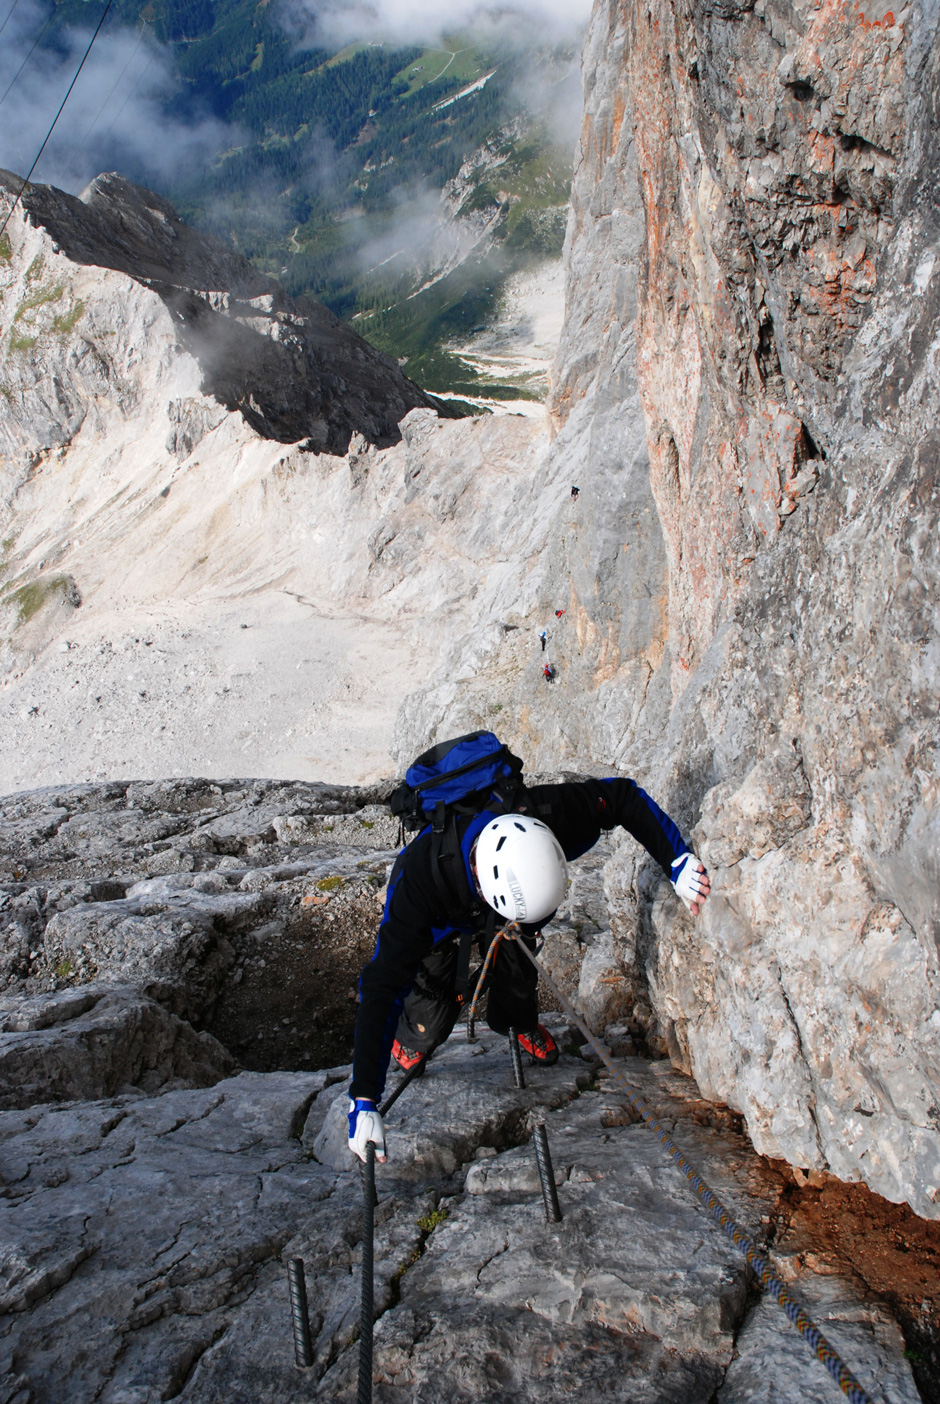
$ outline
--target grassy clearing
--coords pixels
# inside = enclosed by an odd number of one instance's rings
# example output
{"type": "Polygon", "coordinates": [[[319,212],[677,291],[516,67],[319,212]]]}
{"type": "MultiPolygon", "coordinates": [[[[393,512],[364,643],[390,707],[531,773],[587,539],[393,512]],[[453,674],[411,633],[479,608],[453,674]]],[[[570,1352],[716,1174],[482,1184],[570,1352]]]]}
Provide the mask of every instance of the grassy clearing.
{"type": "Polygon", "coordinates": [[[442,78],[464,82],[474,81],[486,71],[482,58],[472,47],[451,50],[441,49],[427,49],[397,73],[392,81],[408,84],[407,90],[401,93],[402,101],[428,85],[442,78]]]}
{"type": "Polygon", "coordinates": [[[15,332],[11,332],[10,341],[10,351],[16,353],[26,352],[32,349],[35,345],[38,338],[34,336],[19,335],[15,332]]]}
{"type": "Polygon", "coordinates": [[[79,298],[73,305],[69,312],[55,316],[52,324],[54,332],[63,336],[71,334],[84,312],[86,304],[79,298]]]}
{"type": "Polygon", "coordinates": [[[14,325],[30,312],[36,310],[45,305],[61,300],[65,290],[62,284],[51,286],[40,287],[26,297],[13,318],[14,325]]]}
{"type": "Polygon", "coordinates": [[[10,599],[18,606],[18,624],[25,624],[35,617],[46,604],[56,598],[73,601],[76,593],[73,580],[68,575],[57,575],[33,581],[13,591],[10,599]]]}
{"type": "Polygon", "coordinates": [[[10,237],[5,231],[0,238],[0,264],[9,264],[12,259],[12,245],[10,237]]]}

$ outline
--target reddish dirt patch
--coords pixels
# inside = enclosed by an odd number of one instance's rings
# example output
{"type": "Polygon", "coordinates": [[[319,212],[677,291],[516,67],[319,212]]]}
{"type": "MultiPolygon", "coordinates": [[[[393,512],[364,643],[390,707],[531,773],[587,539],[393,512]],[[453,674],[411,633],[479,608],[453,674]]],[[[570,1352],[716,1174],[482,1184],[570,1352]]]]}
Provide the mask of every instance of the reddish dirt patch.
{"type": "Polygon", "coordinates": [[[775,1162],[789,1184],[779,1203],[776,1246],[811,1254],[854,1272],[874,1294],[882,1298],[892,1310],[904,1334],[908,1360],[925,1404],[940,1404],[940,1222],[923,1220],[906,1206],[891,1203],[861,1185],[847,1184],[826,1176],[819,1187],[798,1187],[789,1168],[775,1162]]]}

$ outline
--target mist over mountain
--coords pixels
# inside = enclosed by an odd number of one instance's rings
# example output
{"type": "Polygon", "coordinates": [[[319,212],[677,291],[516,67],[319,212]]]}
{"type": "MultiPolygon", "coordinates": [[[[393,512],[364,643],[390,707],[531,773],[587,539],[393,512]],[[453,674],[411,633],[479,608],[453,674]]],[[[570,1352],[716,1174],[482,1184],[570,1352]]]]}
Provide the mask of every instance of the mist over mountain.
{"type": "MultiPolygon", "coordinates": [[[[76,194],[101,169],[115,169],[166,194],[192,222],[225,238],[295,294],[311,294],[344,318],[363,317],[359,331],[408,364],[411,375],[430,388],[474,393],[479,371],[442,350],[497,318],[504,286],[511,275],[559,253],[581,97],[575,57],[587,10],[534,2],[496,9],[472,4],[449,8],[446,21],[423,3],[357,6],[249,5],[242,0],[136,7],[118,0],[77,83],[36,175],[76,194]],[[441,199],[464,165],[495,145],[505,156],[499,187],[441,199]]],[[[0,166],[26,172],[45,134],[56,92],[64,93],[89,37],[87,6],[70,0],[51,11],[38,0],[24,0],[11,17],[0,59],[0,95],[12,83],[0,132],[0,166]]],[[[503,384],[503,395],[523,393],[503,384]]]]}

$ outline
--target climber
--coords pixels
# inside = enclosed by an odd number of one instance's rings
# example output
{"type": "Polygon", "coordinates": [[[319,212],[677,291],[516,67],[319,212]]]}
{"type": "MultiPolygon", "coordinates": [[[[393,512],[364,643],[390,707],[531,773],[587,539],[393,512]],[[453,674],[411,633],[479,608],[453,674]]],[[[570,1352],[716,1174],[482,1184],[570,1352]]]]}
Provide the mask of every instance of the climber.
{"type": "Polygon", "coordinates": [[[562,609],[556,609],[555,614],[556,619],[560,619],[562,617],[566,614],[566,610],[562,609]]]}
{"type": "MultiPolygon", "coordinates": [[[[481,811],[458,818],[459,846],[445,880],[430,823],[401,852],[391,873],[374,955],[362,971],[349,1102],[349,1147],[362,1161],[372,1140],[379,1162],[387,1159],[382,1119],[378,1111],[391,1054],[406,1071],[428,1056],[450,1035],[467,992],[457,992],[475,939],[483,951],[492,941],[497,923],[518,922],[529,948],[566,897],[567,863],[593,848],[603,831],[622,826],[644,845],[663,870],[687,909],[697,917],[710,892],[709,877],[672,820],[629,778],[613,777],[517,788],[512,797],[517,812],[501,813],[497,786],[481,811]]],[[[518,1033],[520,1045],[532,1059],[546,1065],[556,1062],[559,1053],[550,1032],[538,1021],[537,974],[513,941],[498,947],[489,979],[487,1023],[496,1034],[518,1033]]]]}
{"type": "Polygon", "coordinates": [[[556,671],[553,665],[547,663],[543,665],[543,675],[547,683],[553,683],[556,675],[556,671]]]}
{"type": "Polygon", "coordinates": [[[572,485],[570,493],[571,500],[577,501],[580,492],[580,488],[576,485],[572,485]]]}
{"type": "Polygon", "coordinates": [[[547,641],[547,631],[543,629],[539,636],[541,643],[541,649],[543,653],[546,649],[547,641]]]}

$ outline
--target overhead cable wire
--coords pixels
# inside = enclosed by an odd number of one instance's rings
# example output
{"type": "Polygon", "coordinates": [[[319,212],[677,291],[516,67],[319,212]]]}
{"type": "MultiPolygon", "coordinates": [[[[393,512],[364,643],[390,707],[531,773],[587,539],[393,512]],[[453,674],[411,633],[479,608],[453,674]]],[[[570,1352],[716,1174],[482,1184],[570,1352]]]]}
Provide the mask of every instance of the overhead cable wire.
{"type": "Polygon", "coordinates": [[[0,27],[0,36],[2,33],[17,7],[19,0],[13,0],[13,4],[8,12],[6,17],[0,27]]]}
{"type": "MultiPolygon", "coordinates": [[[[114,117],[102,134],[102,140],[108,136],[120,118],[135,92],[133,85],[114,117]]],[[[138,90],[146,75],[156,59],[158,51],[152,50],[146,64],[135,83],[138,90]]]]}
{"type": "Polygon", "coordinates": [[[2,236],[38,163],[81,72],[114,1],[107,0],[103,13],[83,55],[82,59],[39,150],[28,172],[0,229],[0,236],[2,236]]]}
{"type": "Polygon", "coordinates": [[[134,61],[144,41],[146,30],[142,29],[135,46],[126,64],[99,108],[87,130],[81,144],[81,150],[86,147],[89,139],[97,124],[118,88],[121,84],[134,61]]]}
{"type": "Polygon", "coordinates": [[[55,7],[50,13],[28,52],[0,98],[0,106],[1,106],[23,71],[55,17],[55,7]]]}

